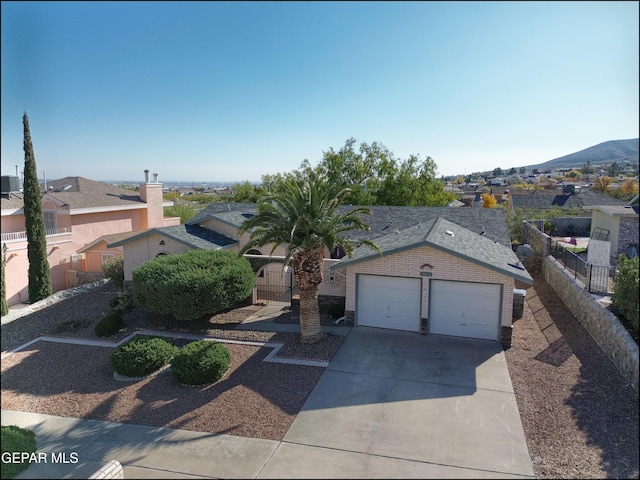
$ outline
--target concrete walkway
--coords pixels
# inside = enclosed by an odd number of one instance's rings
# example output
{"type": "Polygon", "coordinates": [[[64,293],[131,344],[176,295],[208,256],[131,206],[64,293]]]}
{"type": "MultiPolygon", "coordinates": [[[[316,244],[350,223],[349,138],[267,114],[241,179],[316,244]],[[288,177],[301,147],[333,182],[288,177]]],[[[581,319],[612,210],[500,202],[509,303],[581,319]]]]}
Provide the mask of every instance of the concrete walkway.
{"type": "Polygon", "coordinates": [[[16,425],[33,430],[37,436],[40,451],[46,454],[47,463],[33,464],[17,478],[86,478],[112,458],[123,464],[125,478],[535,478],[502,347],[494,342],[359,327],[345,330],[349,333],[282,441],[265,440],[152,427],[58,417],[13,411],[2,411],[2,425],[16,425]],[[58,461],[66,457],[67,463],[52,463],[54,452],[58,461]]]}

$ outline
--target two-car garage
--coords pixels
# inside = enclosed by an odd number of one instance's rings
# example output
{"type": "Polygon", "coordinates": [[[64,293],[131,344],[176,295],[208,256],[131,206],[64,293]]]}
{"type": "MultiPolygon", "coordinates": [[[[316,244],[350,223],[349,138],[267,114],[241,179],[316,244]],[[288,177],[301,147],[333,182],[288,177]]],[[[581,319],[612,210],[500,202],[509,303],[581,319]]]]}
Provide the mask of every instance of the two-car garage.
{"type": "Polygon", "coordinates": [[[357,276],[356,315],[356,325],[420,332],[421,323],[423,280],[428,290],[428,333],[492,340],[498,340],[500,336],[501,302],[504,287],[499,284],[416,278],[361,274],[357,276]]]}

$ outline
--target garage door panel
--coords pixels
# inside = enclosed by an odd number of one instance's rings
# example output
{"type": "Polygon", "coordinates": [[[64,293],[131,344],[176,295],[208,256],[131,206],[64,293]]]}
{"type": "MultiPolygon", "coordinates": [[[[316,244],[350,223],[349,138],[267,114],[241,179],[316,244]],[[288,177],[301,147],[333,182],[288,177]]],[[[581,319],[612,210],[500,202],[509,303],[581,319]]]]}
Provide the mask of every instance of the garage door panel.
{"type": "Polygon", "coordinates": [[[356,314],[358,325],[413,331],[419,331],[420,323],[420,315],[421,283],[420,279],[366,275],[359,275],[358,280],[358,294],[356,314]]]}
{"type": "Polygon", "coordinates": [[[439,334],[495,340],[499,339],[500,311],[502,290],[500,285],[479,283],[432,280],[430,287],[429,332],[435,334],[439,334]]]}

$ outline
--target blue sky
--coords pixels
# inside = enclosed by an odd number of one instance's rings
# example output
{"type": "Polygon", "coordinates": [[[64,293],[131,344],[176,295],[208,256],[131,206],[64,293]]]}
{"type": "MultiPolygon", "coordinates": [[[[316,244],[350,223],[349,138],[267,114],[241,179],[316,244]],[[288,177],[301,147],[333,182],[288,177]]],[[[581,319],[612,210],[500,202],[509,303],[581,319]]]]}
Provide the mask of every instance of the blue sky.
{"type": "Polygon", "coordinates": [[[305,158],[315,165],[329,148],[337,150],[352,136],[359,142],[381,142],[401,160],[412,154],[434,158],[441,176],[540,163],[610,140],[639,137],[639,2],[8,2],[1,5],[1,173],[13,175],[24,166],[22,115],[28,113],[38,172],[51,179],[77,175],[96,180],[142,180],[147,168],[162,181],[259,182],[262,175],[295,170],[305,158]]]}

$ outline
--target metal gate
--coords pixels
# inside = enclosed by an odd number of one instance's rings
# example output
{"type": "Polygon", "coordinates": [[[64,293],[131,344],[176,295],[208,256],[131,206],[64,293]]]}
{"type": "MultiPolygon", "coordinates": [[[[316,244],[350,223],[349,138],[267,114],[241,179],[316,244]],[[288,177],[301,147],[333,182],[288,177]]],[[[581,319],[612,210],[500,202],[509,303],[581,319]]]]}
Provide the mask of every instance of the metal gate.
{"type": "Polygon", "coordinates": [[[270,270],[265,267],[259,274],[256,280],[256,299],[257,303],[263,303],[272,306],[278,306],[287,307],[291,306],[293,283],[293,273],[291,269],[283,270],[281,264],[277,270],[270,270]]]}
{"type": "Polygon", "coordinates": [[[589,292],[606,293],[611,291],[610,285],[609,268],[608,266],[599,266],[588,264],[588,274],[587,283],[589,292]]]}

